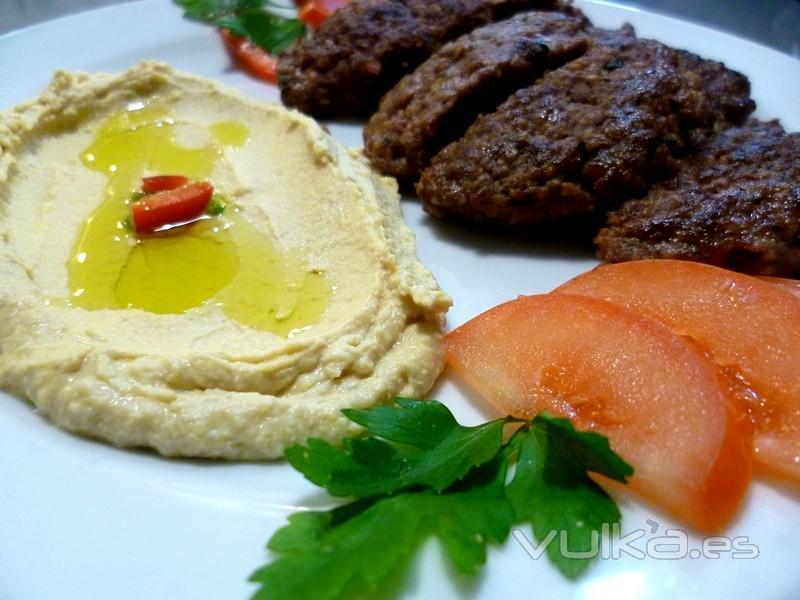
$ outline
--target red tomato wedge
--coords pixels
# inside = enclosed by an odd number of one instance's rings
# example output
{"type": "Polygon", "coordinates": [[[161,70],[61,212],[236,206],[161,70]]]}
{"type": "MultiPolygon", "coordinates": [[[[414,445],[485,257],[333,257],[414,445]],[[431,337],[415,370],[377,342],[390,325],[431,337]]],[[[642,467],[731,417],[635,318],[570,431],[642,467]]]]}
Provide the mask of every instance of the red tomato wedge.
{"type": "Polygon", "coordinates": [[[736,512],[751,477],[752,453],[752,423],[729,395],[726,378],[703,352],[655,321],[601,300],[563,294],[520,297],[483,313],[446,336],[445,351],[449,365],[492,404],[504,413],[528,419],[543,410],[570,418],[578,427],[595,430],[608,436],[612,447],[636,469],[628,487],[698,529],[717,532],[736,512]]]}
{"type": "Polygon", "coordinates": [[[774,284],[783,290],[796,296],[800,297],[800,280],[785,278],[766,276],[759,276],[758,278],[764,281],[774,284]]]}
{"type": "Polygon", "coordinates": [[[708,352],[712,359],[741,383],[740,397],[747,407],[756,426],[754,447],[757,469],[792,482],[800,482],[800,299],[775,285],[750,276],[699,263],[673,260],[649,260],[601,266],[566,283],[555,291],[604,299],[658,320],[677,333],[691,338],[708,352]]]}
{"type": "Polygon", "coordinates": [[[219,29],[220,34],[230,55],[247,71],[253,76],[264,81],[271,83],[277,82],[277,58],[269,54],[262,48],[244,37],[234,35],[229,30],[219,29]]]}
{"type": "Polygon", "coordinates": [[[349,0],[308,0],[299,4],[298,19],[312,28],[317,28],[338,9],[349,4],[349,0]]]}
{"type": "Polygon", "coordinates": [[[202,214],[211,199],[214,190],[212,185],[206,182],[193,182],[172,190],[167,190],[148,195],[141,199],[131,204],[131,215],[134,228],[137,232],[149,232],[166,225],[182,223],[194,219],[202,214]]]}
{"type": "Polygon", "coordinates": [[[187,177],[179,175],[156,175],[158,176],[143,177],[141,189],[145,194],[150,194],[162,191],[175,189],[188,183],[189,181],[187,177]]]}

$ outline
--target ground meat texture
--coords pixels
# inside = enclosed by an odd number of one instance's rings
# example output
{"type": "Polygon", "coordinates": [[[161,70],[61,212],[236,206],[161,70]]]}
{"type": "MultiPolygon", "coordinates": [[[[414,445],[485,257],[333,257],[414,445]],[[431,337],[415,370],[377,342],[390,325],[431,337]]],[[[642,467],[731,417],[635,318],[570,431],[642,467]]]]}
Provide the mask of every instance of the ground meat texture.
{"type": "Polygon", "coordinates": [[[335,12],[309,39],[296,41],[280,58],[278,65],[278,80],[284,104],[318,117],[364,116],[373,112],[384,93],[446,42],[478,27],[527,9],[571,8],[557,0],[357,0],[335,12]]]}
{"type": "Polygon", "coordinates": [[[651,183],[673,173],[680,159],[698,147],[718,127],[740,118],[753,108],[746,79],[720,65],[648,40],[637,40],[629,35],[608,36],[581,57],[548,73],[535,84],[512,95],[495,113],[479,117],[462,139],[445,147],[431,162],[416,187],[427,211],[438,217],[449,215],[504,224],[542,223],[573,215],[588,214],[644,193],[651,183]]]}
{"type": "Polygon", "coordinates": [[[674,50],[676,59],[676,67],[681,74],[683,83],[675,101],[679,116],[687,133],[687,142],[692,151],[699,149],[708,140],[710,135],[733,124],[742,124],[755,108],[755,103],[750,97],[750,81],[743,75],[726,67],[722,63],[705,59],[689,52],[674,50]]]}
{"type": "Polygon", "coordinates": [[[416,179],[431,159],[443,146],[459,137],[479,114],[493,111],[517,89],[528,86],[547,69],[560,65],[584,53],[588,47],[587,20],[580,14],[571,15],[555,12],[538,11],[519,14],[509,19],[482,27],[442,47],[414,71],[405,77],[382,99],[379,109],[369,121],[364,131],[365,151],[374,166],[383,173],[403,179],[416,179]]]}
{"type": "Polygon", "coordinates": [[[800,133],[786,134],[776,120],[768,123],[751,120],[747,125],[725,130],[699,154],[688,160],[675,176],[656,186],[642,200],[630,200],[608,217],[608,227],[600,232],[596,239],[599,258],[611,262],[656,258],[672,258],[693,260],[754,274],[800,277],[800,133]]]}

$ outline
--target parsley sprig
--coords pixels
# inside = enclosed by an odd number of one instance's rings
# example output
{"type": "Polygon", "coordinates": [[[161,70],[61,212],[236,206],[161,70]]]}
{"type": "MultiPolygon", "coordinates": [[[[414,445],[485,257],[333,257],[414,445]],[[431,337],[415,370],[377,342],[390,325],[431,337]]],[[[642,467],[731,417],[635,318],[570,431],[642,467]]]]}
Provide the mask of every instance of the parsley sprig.
{"type": "Polygon", "coordinates": [[[268,0],[173,0],[176,4],[184,8],[184,17],[188,19],[198,21],[231,31],[235,35],[248,38],[271,54],[278,55],[296,39],[306,34],[306,26],[296,18],[288,18],[274,12],[288,10],[290,7],[268,0]]]}
{"type": "MultiPolygon", "coordinates": [[[[275,559],[250,577],[261,585],[253,600],[278,600],[300,598],[331,599],[352,596],[371,597],[399,578],[416,549],[429,537],[437,537],[457,572],[473,576],[486,561],[488,544],[503,544],[515,524],[531,524],[535,538],[541,542],[551,530],[566,531],[571,551],[590,550],[592,532],[600,532],[603,523],[618,523],[621,517],[615,502],[587,474],[594,471],[624,484],[634,470],[611,449],[606,438],[596,433],[576,431],[568,421],[543,414],[528,422],[502,418],[476,427],[461,426],[442,403],[398,398],[394,406],[345,411],[346,416],[366,428],[367,437],[346,439],[341,448],[319,439],[310,439],[307,445],[288,448],[286,459],[312,482],[350,501],[330,511],[300,512],[289,517],[287,525],[277,531],[267,544],[275,559]],[[516,426],[516,431],[504,442],[504,429],[516,426]]],[[[548,558],[567,578],[575,578],[587,568],[590,558],[564,558],[552,544],[548,545],[548,558]]]]}

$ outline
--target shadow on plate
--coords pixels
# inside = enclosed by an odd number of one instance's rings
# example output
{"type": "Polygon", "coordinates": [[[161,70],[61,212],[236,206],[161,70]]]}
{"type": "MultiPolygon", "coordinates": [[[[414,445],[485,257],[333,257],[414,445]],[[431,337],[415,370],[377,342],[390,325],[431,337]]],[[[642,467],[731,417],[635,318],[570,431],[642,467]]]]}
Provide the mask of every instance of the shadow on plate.
{"type": "MultiPolygon", "coordinates": [[[[471,222],[463,219],[443,220],[426,214],[421,221],[422,225],[429,229],[435,238],[445,244],[452,244],[479,255],[514,256],[548,259],[585,260],[594,258],[593,238],[602,224],[596,216],[575,218],[541,225],[504,227],[492,224],[471,222]]],[[[419,203],[415,200],[404,196],[404,201],[411,203],[419,203]]]]}

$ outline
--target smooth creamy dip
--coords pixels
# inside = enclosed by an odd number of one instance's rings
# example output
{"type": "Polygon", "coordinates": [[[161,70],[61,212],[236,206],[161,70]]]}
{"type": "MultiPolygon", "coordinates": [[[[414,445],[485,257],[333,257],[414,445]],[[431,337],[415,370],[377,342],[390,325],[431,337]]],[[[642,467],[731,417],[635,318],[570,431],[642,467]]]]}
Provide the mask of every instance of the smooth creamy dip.
{"type": "Polygon", "coordinates": [[[175,72],[163,64],[147,62],[119,75],[58,72],[40,98],[0,114],[0,387],[28,399],[58,426],[125,446],[149,446],[164,454],[253,459],[279,457],[286,446],[314,436],[337,441],[354,430],[340,412],[345,407],[362,408],[400,396],[422,396],[441,371],[440,333],[450,301],[416,257],[413,236],[401,218],[396,182],[373,173],[359,152],[345,150],[310,119],[275,105],[252,101],[200,78],[175,72]],[[128,204],[143,176],[168,173],[209,181],[227,205],[224,214],[156,234],[135,235],[124,226],[128,204]]]}

